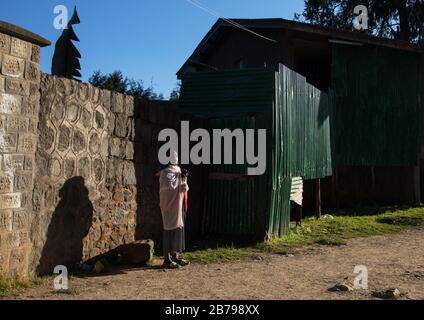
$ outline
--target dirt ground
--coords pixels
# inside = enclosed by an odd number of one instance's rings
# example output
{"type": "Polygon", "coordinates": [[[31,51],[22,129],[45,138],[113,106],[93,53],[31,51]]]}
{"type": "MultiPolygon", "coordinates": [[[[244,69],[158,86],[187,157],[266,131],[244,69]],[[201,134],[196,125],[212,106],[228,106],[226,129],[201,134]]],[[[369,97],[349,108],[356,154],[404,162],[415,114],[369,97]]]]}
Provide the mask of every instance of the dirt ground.
{"type": "Polygon", "coordinates": [[[267,299],[275,300],[286,299],[373,299],[371,292],[375,290],[386,290],[394,287],[407,294],[403,299],[424,299],[424,229],[413,229],[397,234],[350,240],[347,246],[335,247],[314,246],[304,253],[290,257],[270,255],[261,260],[254,260],[222,264],[194,265],[175,271],[165,271],[158,268],[125,270],[112,275],[105,275],[83,278],[70,278],[70,294],[58,293],[53,290],[53,280],[42,286],[29,290],[18,298],[23,299],[166,299],[174,300],[197,299],[232,299],[236,300],[267,299]],[[338,293],[328,292],[329,288],[348,279],[349,283],[353,286],[354,268],[357,264],[368,267],[369,279],[369,290],[357,290],[347,293],[338,293]]]}

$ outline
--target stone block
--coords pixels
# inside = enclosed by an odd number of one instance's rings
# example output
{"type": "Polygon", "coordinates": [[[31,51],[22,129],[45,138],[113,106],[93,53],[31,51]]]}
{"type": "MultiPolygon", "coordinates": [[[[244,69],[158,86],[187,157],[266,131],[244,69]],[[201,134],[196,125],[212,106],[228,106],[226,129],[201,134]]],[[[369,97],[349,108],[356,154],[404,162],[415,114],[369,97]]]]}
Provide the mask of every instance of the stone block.
{"type": "Polygon", "coordinates": [[[12,175],[0,172],[0,193],[8,193],[13,192],[13,177],[12,175]]]}
{"type": "MultiPolygon", "coordinates": [[[[1,77],[0,78],[0,93],[5,92],[5,78],[1,77]]],[[[0,61],[0,66],[1,64],[1,59],[0,61]]]]}
{"type": "Polygon", "coordinates": [[[5,89],[6,93],[13,94],[15,94],[23,96],[29,96],[30,87],[30,83],[22,79],[8,78],[7,77],[5,85],[5,89]]]}
{"type": "Polygon", "coordinates": [[[67,179],[71,178],[75,175],[76,171],[76,160],[73,158],[69,158],[65,159],[65,170],[64,174],[67,179]]]}
{"type": "Polygon", "coordinates": [[[124,111],[124,95],[116,92],[114,92],[112,93],[111,102],[111,111],[115,113],[123,113],[124,111]]]}
{"type": "Polygon", "coordinates": [[[11,41],[11,37],[8,35],[1,33],[0,34],[0,53],[10,54],[11,41]]]}
{"type": "Polygon", "coordinates": [[[37,129],[38,131],[38,120],[33,118],[29,118],[28,127],[28,132],[33,134],[37,134],[38,133],[37,129]]]}
{"type": "MultiPolygon", "coordinates": [[[[28,155],[29,156],[25,156],[23,166],[23,170],[28,171],[32,171],[34,168],[34,156],[28,155]]],[[[22,157],[21,155],[20,157],[22,157]]]]}
{"type": "Polygon", "coordinates": [[[40,78],[40,73],[39,66],[38,64],[33,62],[28,61],[26,62],[25,71],[25,79],[31,81],[38,81],[40,78]]]}
{"type": "Polygon", "coordinates": [[[17,151],[18,149],[18,153],[35,153],[37,145],[36,137],[32,134],[19,134],[18,146],[17,151]]]}
{"type": "Polygon", "coordinates": [[[101,149],[101,141],[99,136],[96,132],[92,132],[89,137],[88,148],[91,154],[94,155],[98,155],[101,149]]]}
{"type": "Polygon", "coordinates": [[[22,101],[21,114],[21,115],[30,117],[34,117],[34,118],[38,117],[40,105],[40,101],[30,101],[32,100],[27,97],[24,97],[22,101]]]}
{"type": "Polygon", "coordinates": [[[39,82],[31,82],[30,85],[30,94],[29,99],[32,101],[39,101],[41,98],[40,87],[39,82]]]}
{"type": "MultiPolygon", "coordinates": [[[[60,159],[54,158],[48,162],[48,164],[49,168],[48,173],[50,177],[58,178],[62,176],[62,162],[60,159]]],[[[45,166],[45,164],[42,164],[42,166],[45,166]]],[[[39,167],[38,169],[40,169],[39,167]]]]}
{"type": "Polygon", "coordinates": [[[135,98],[132,96],[127,95],[125,96],[124,113],[128,116],[134,116],[135,108],[136,108],[135,103],[135,98]]]}
{"type": "Polygon", "coordinates": [[[32,45],[31,57],[31,61],[32,61],[38,64],[40,63],[40,47],[37,45],[32,45]]]}
{"type": "Polygon", "coordinates": [[[13,218],[12,229],[15,230],[25,229],[29,228],[30,222],[30,212],[27,210],[15,210],[13,213],[13,218]]]}
{"type": "Polygon", "coordinates": [[[24,168],[24,156],[22,155],[4,155],[3,158],[4,158],[3,165],[2,169],[5,171],[15,172],[16,171],[23,170],[24,168]]]}
{"type": "Polygon", "coordinates": [[[6,132],[7,123],[7,119],[6,116],[2,115],[0,115],[0,132],[6,132]]]}
{"type": "Polygon", "coordinates": [[[100,130],[106,129],[105,128],[105,117],[103,113],[99,110],[96,110],[94,114],[94,128],[100,130]]]}
{"type": "Polygon", "coordinates": [[[14,95],[4,93],[0,93],[0,114],[21,114],[22,98],[14,95]]]}
{"type": "Polygon", "coordinates": [[[6,76],[13,77],[23,77],[24,73],[25,65],[25,61],[21,59],[7,55],[3,55],[1,70],[1,73],[6,76]]]}
{"type": "Polygon", "coordinates": [[[124,186],[135,185],[137,184],[136,177],[135,168],[134,163],[129,161],[125,161],[123,167],[123,184],[124,186]]]}
{"type": "Polygon", "coordinates": [[[121,139],[114,137],[110,139],[109,149],[110,147],[110,155],[115,157],[122,158],[123,154],[122,142],[121,139]]]}
{"type": "Polygon", "coordinates": [[[128,142],[126,143],[125,154],[125,159],[128,160],[134,160],[134,153],[135,155],[134,147],[134,143],[130,142],[128,142]]]}
{"type": "Polygon", "coordinates": [[[7,194],[0,194],[0,210],[11,209],[16,209],[21,208],[21,194],[19,193],[11,193],[7,194]]]}
{"type": "Polygon", "coordinates": [[[72,146],[75,153],[77,154],[83,151],[86,151],[87,143],[86,139],[86,135],[81,131],[75,129],[74,132],[72,142],[72,146]]]}
{"type": "Polygon", "coordinates": [[[27,190],[31,191],[32,183],[33,182],[32,173],[18,173],[20,174],[16,174],[14,178],[14,192],[24,191],[27,190]]]}
{"type": "Polygon", "coordinates": [[[130,132],[129,131],[129,119],[126,115],[122,114],[118,114],[116,117],[115,122],[115,127],[114,134],[119,137],[121,138],[125,138],[129,136],[130,132]]]}
{"type": "Polygon", "coordinates": [[[12,220],[13,214],[11,210],[1,210],[0,213],[0,233],[11,232],[12,230],[12,220]]]}
{"type": "Polygon", "coordinates": [[[119,259],[119,263],[123,265],[140,265],[148,263],[152,261],[154,256],[154,242],[151,240],[147,240],[143,241],[137,241],[130,244],[121,245],[116,249],[119,259]]]}
{"type": "Polygon", "coordinates": [[[102,90],[101,92],[102,100],[102,105],[107,109],[105,110],[110,110],[111,108],[111,92],[108,90],[102,90]]]}
{"type": "MultiPolygon", "coordinates": [[[[59,129],[59,136],[58,140],[57,147],[59,151],[65,151],[69,149],[71,141],[71,133],[72,135],[71,129],[67,126],[66,125],[62,125],[59,129]]],[[[40,131],[40,139],[42,133],[40,131]]]]}
{"type": "Polygon", "coordinates": [[[32,45],[31,44],[27,42],[13,37],[11,43],[11,55],[21,58],[26,59],[30,59],[31,55],[31,49],[32,45]]]}
{"type": "Polygon", "coordinates": [[[78,175],[86,179],[87,181],[90,180],[91,176],[90,171],[91,171],[90,160],[88,157],[83,157],[78,160],[77,169],[78,175]]]}
{"type": "MultiPolygon", "coordinates": [[[[81,113],[79,121],[79,124],[81,128],[90,129],[92,126],[92,115],[90,111],[85,108],[81,108],[81,113]]],[[[88,107],[89,107],[89,105],[85,106],[88,107]]]]}
{"type": "Polygon", "coordinates": [[[21,208],[29,208],[29,207],[32,203],[32,192],[22,192],[20,197],[21,199],[21,208]]]}
{"type": "Polygon", "coordinates": [[[17,148],[17,135],[15,134],[4,134],[0,133],[0,152],[5,153],[11,153],[16,152],[17,148]]]}
{"type": "Polygon", "coordinates": [[[6,130],[8,132],[27,132],[29,127],[29,119],[27,118],[17,117],[13,116],[9,116],[7,119],[7,123],[6,130]]]}
{"type": "Polygon", "coordinates": [[[100,183],[103,179],[105,175],[105,166],[104,162],[100,159],[99,160],[98,158],[93,160],[93,174],[94,180],[98,183],[100,183]]]}

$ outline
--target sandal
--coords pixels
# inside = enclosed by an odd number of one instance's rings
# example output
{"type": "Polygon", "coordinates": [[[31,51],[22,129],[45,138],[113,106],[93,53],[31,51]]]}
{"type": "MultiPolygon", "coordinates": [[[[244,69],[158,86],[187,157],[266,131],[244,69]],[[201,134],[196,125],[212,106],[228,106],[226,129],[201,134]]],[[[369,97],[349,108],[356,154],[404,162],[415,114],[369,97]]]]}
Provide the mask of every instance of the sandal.
{"type": "Polygon", "coordinates": [[[182,259],[178,259],[174,261],[180,266],[183,267],[190,265],[190,262],[186,260],[182,259]]]}
{"type": "Polygon", "coordinates": [[[164,263],[162,267],[165,269],[177,269],[181,266],[180,265],[174,262],[168,262],[164,263]]]}

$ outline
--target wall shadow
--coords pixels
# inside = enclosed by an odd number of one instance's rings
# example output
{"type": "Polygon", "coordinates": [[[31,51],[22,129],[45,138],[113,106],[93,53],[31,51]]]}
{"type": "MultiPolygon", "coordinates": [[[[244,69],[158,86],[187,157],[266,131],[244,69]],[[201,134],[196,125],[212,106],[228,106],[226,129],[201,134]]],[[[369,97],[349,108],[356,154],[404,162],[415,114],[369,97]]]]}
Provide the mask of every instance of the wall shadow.
{"type": "Polygon", "coordinates": [[[93,210],[93,205],[89,198],[89,192],[85,185],[85,181],[83,177],[73,177],[65,182],[59,193],[60,200],[53,214],[47,233],[47,237],[37,269],[37,274],[44,275],[53,273],[55,266],[60,265],[66,265],[71,271],[74,266],[82,260],[83,256],[83,240],[87,235],[92,224],[93,210]]]}

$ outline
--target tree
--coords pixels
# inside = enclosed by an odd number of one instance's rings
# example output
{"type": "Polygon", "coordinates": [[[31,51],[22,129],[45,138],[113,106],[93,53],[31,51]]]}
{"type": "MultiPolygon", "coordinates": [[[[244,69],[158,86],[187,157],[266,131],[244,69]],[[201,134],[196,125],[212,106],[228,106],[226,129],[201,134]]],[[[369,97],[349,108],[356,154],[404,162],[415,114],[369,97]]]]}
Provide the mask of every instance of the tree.
{"type": "Polygon", "coordinates": [[[75,33],[73,29],[73,25],[81,23],[75,6],[72,17],[56,43],[55,50],[52,61],[52,74],[76,80],[81,77],[81,72],[80,74],[81,67],[79,59],[82,57],[78,50],[73,43],[73,41],[79,42],[79,40],[75,33]]]}
{"type": "Polygon", "coordinates": [[[88,81],[92,85],[100,88],[118,92],[129,95],[135,96],[135,97],[147,100],[164,100],[163,93],[157,94],[154,92],[153,85],[147,88],[144,87],[143,81],[138,81],[124,77],[122,71],[115,71],[109,74],[104,75],[99,71],[95,71],[88,81]]]}
{"type": "Polygon", "coordinates": [[[413,43],[417,43],[424,40],[424,0],[305,0],[305,8],[302,14],[295,14],[295,20],[303,20],[310,23],[339,29],[352,30],[353,20],[355,18],[354,9],[357,5],[364,5],[368,8],[369,24],[369,28],[367,32],[376,36],[408,41],[413,43]]]}
{"type": "Polygon", "coordinates": [[[181,82],[178,82],[176,86],[173,90],[170,95],[170,99],[171,101],[175,101],[179,100],[181,91],[181,82]]]}

